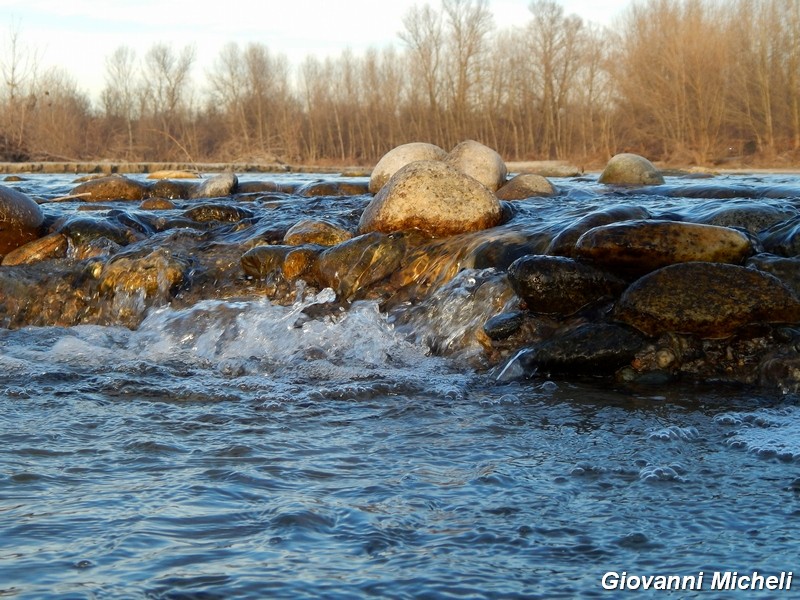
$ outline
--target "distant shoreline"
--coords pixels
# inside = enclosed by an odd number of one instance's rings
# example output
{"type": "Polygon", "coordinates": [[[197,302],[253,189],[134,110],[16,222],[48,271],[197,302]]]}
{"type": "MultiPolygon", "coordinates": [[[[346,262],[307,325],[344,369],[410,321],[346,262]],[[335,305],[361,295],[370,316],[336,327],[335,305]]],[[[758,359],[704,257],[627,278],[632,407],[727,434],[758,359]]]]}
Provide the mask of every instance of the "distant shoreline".
{"type": "MultiPolygon", "coordinates": [[[[160,171],[186,171],[200,174],[231,171],[237,173],[305,173],[338,174],[352,177],[369,176],[372,166],[334,165],[317,165],[274,163],[216,162],[201,163],[179,162],[135,162],[102,160],[104,161],[78,161],[50,162],[46,161],[0,162],[0,174],[12,175],[33,174],[148,174],[160,171]]],[[[541,174],[548,177],[572,177],[584,174],[584,168],[567,161],[508,161],[507,166],[510,173],[528,172],[541,174]]],[[[664,173],[710,174],[761,174],[800,173],[800,166],[788,167],[768,166],[748,167],[744,166],[730,167],[704,167],[688,166],[682,167],[662,166],[664,173]]],[[[585,173],[601,172],[603,167],[593,164],[586,167],[585,173]]]]}

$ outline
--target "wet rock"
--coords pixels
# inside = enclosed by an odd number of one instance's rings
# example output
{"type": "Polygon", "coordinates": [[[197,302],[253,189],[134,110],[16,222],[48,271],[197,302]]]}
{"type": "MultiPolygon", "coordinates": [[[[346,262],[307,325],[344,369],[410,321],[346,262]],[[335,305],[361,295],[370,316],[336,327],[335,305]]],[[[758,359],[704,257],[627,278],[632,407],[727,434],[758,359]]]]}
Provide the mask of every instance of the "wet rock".
{"type": "Polygon", "coordinates": [[[590,266],[565,257],[539,255],[524,257],[514,262],[509,268],[508,277],[512,287],[517,295],[524,300],[527,308],[533,312],[548,314],[571,315],[587,305],[600,299],[615,296],[625,290],[625,284],[621,279],[590,266]]]}
{"type": "Polygon", "coordinates": [[[691,334],[706,338],[723,338],[731,335],[742,326],[752,323],[797,323],[800,319],[800,300],[774,276],[741,266],[716,263],[688,262],[665,267],[646,275],[632,284],[622,295],[614,310],[614,318],[638,329],[647,335],[654,336],[669,332],[691,334]]]}
{"type": "Polygon", "coordinates": [[[308,197],[333,196],[352,196],[365,194],[369,192],[368,184],[364,184],[351,182],[338,182],[334,181],[328,182],[313,182],[302,187],[296,191],[297,195],[308,197]]]}
{"type": "Polygon", "coordinates": [[[478,269],[494,268],[500,271],[506,271],[514,261],[528,255],[541,253],[541,241],[535,237],[531,238],[515,235],[504,235],[481,243],[465,257],[464,263],[467,267],[478,269]]]}
{"type": "Polygon", "coordinates": [[[184,212],[183,216],[188,219],[201,223],[217,222],[234,223],[254,217],[252,212],[234,205],[222,204],[213,204],[209,203],[194,207],[184,212]]]}
{"type": "Polygon", "coordinates": [[[797,210],[789,207],[779,207],[752,201],[730,201],[723,203],[715,203],[710,205],[693,208],[691,212],[692,221],[700,223],[725,227],[736,227],[744,229],[754,234],[792,218],[798,216],[797,210]]]}
{"type": "Polygon", "coordinates": [[[198,173],[190,171],[165,169],[152,172],[147,177],[147,179],[163,180],[176,179],[196,179],[200,177],[198,173]]]}
{"type": "Polygon", "coordinates": [[[506,183],[507,167],[501,156],[494,150],[473,140],[467,140],[460,143],[452,149],[445,160],[450,165],[478,181],[494,193],[506,183]]]}
{"type": "Polygon", "coordinates": [[[491,340],[496,341],[506,339],[521,329],[526,319],[525,313],[518,311],[514,312],[502,313],[491,318],[484,324],[484,331],[491,340]]]}
{"type": "Polygon", "coordinates": [[[372,171],[368,187],[370,193],[377,194],[395,173],[410,163],[418,161],[441,161],[447,157],[447,153],[441,148],[432,144],[420,142],[415,142],[398,146],[387,153],[383,156],[372,171]]]}
{"type": "Polygon", "coordinates": [[[779,257],[771,254],[761,253],[749,258],[744,265],[775,276],[787,287],[793,292],[800,297],[800,258],[779,257]]]}
{"type": "Polygon", "coordinates": [[[71,195],[82,195],[83,201],[92,202],[114,200],[142,200],[149,194],[148,185],[120,175],[113,175],[90,180],[80,184],[71,190],[71,195]]]}
{"type": "Polygon", "coordinates": [[[603,323],[588,323],[558,334],[521,354],[518,359],[525,372],[529,374],[550,373],[598,376],[610,375],[629,364],[646,343],[646,339],[639,333],[627,327],[603,323]]]}
{"type": "Polygon", "coordinates": [[[140,209],[149,211],[156,210],[171,210],[176,208],[175,203],[168,199],[164,198],[151,198],[145,200],[139,205],[140,209]]]}
{"type": "Polygon", "coordinates": [[[53,233],[30,242],[10,252],[3,257],[2,262],[2,266],[9,266],[25,264],[31,264],[50,259],[65,257],[68,249],[68,241],[66,236],[60,233],[53,233]]]}
{"type": "Polygon", "coordinates": [[[69,218],[56,229],[56,233],[61,233],[68,237],[74,246],[80,246],[97,239],[104,238],[123,246],[139,240],[141,236],[115,221],[109,219],[95,218],[88,216],[79,216],[69,218]]]}
{"type": "Polygon", "coordinates": [[[98,275],[100,292],[112,295],[132,295],[137,297],[166,300],[172,294],[185,282],[191,261],[183,257],[175,255],[166,248],[158,248],[143,256],[120,256],[109,261],[98,275]]]}
{"type": "Polygon", "coordinates": [[[284,243],[293,246],[298,246],[306,244],[314,244],[324,246],[333,246],[343,242],[353,237],[351,233],[327,221],[321,220],[306,219],[295,224],[287,231],[284,237],[284,243]]]}
{"type": "Polygon", "coordinates": [[[196,186],[189,195],[190,199],[223,197],[233,194],[236,190],[238,183],[238,177],[233,173],[222,173],[213,176],[196,186]]]}
{"type": "Polygon", "coordinates": [[[387,235],[377,232],[371,232],[334,246],[321,253],[317,261],[317,268],[320,285],[324,287],[331,287],[340,299],[347,300],[359,291],[387,277],[399,269],[406,247],[402,235],[387,235]]]}
{"type": "Polygon", "coordinates": [[[167,179],[159,180],[149,188],[149,196],[153,198],[176,199],[188,199],[191,195],[197,184],[186,181],[174,181],[167,179]]]}
{"type": "Polygon", "coordinates": [[[624,153],[616,155],[610,159],[600,176],[599,182],[604,184],[623,185],[655,185],[664,183],[664,179],[660,172],[650,161],[643,157],[635,154],[624,153]]]}
{"type": "Polygon", "coordinates": [[[281,271],[284,262],[288,253],[296,248],[292,246],[280,245],[266,245],[252,248],[242,255],[241,260],[241,265],[245,273],[250,276],[260,279],[268,277],[281,271]]]}
{"type": "Polygon", "coordinates": [[[0,185],[0,255],[3,255],[32,241],[40,236],[44,220],[44,216],[38,204],[26,195],[12,188],[0,185]]]}
{"type": "Polygon", "coordinates": [[[571,257],[575,257],[575,245],[579,237],[591,229],[600,226],[623,221],[640,220],[649,219],[651,215],[647,210],[641,207],[620,205],[589,213],[557,234],[546,251],[546,254],[571,257]]]}
{"type": "Polygon", "coordinates": [[[597,227],[588,231],[580,237],[575,246],[575,256],[592,262],[605,268],[631,273],[642,274],[670,264],[686,262],[714,262],[740,264],[754,251],[750,238],[742,232],[732,229],[708,225],[662,220],[644,220],[618,223],[597,227]]]}
{"type": "Polygon", "coordinates": [[[294,281],[301,278],[311,273],[315,270],[318,258],[322,250],[320,247],[306,246],[295,247],[287,253],[281,268],[284,278],[288,281],[294,281]]]}
{"type": "Polygon", "coordinates": [[[510,201],[523,199],[536,196],[550,196],[555,194],[555,188],[549,180],[539,175],[533,174],[519,174],[510,180],[497,191],[496,195],[498,199],[510,201]]]}
{"type": "Polygon", "coordinates": [[[359,231],[363,233],[378,231],[386,233],[416,228],[435,236],[445,236],[493,227],[499,223],[502,215],[500,204],[494,194],[472,178],[445,163],[432,161],[420,161],[410,164],[398,171],[373,199],[363,213],[359,225],[359,231]]]}

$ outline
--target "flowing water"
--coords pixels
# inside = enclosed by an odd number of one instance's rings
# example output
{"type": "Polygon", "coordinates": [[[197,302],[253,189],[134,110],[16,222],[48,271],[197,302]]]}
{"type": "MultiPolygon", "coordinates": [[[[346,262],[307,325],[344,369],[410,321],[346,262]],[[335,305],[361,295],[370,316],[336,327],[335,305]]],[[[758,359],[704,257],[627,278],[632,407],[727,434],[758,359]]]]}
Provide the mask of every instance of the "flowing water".
{"type": "MultiPolygon", "coordinates": [[[[541,379],[499,382],[494,371],[473,368],[460,355],[435,356],[426,335],[410,335],[370,301],[303,319],[303,308],[333,303],[331,290],[301,294],[293,305],[278,306],[259,299],[201,301],[191,306],[152,308],[136,330],[112,326],[34,327],[0,331],[0,598],[565,598],[614,596],[600,585],[604,573],[687,575],[727,571],[773,574],[799,570],[800,472],[800,415],[796,395],[698,384],[615,389],[611,384],[541,379]]],[[[582,207],[621,199],[592,196],[592,183],[563,181],[561,198],[519,209],[524,223],[550,225],[574,219],[582,207]]],[[[730,189],[800,185],[796,177],[723,177],[730,189]]],[[[703,210],[703,201],[651,195],[636,200],[663,211],[703,210]]],[[[444,300],[427,327],[454,329],[467,317],[444,300]]],[[[68,192],[66,178],[40,177],[26,183],[32,195],[68,192]]],[[[738,592],[743,597],[791,597],[800,583],[785,592],[738,592]]],[[[671,597],[720,597],[705,590],[671,592],[671,597]]],[[[763,201],[794,208],[796,200],[780,197],[763,201]]]]}

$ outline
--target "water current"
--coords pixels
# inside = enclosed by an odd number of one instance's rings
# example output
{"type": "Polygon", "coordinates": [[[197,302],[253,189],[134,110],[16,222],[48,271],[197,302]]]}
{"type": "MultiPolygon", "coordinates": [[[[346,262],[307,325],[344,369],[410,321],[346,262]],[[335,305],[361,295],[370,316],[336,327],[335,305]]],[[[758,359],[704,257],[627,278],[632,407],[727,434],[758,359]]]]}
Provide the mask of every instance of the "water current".
{"type": "MultiPolygon", "coordinates": [[[[605,573],[690,576],[707,572],[705,590],[631,593],[645,597],[791,597],[800,586],[800,412],[795,395],[702,384],[617,389],[610,384],[549,379],[498,382],[495,373],[468,366],[457,356],[435,356],[423,336],[408,336],[369,300],[315,319],[299,319],[303,307],[333,302],[331,290],[306,294],[292,306],[274,306],[266,300],[204,300],[192,306],[153,308],[136,330],[113,326],[35,327],[0,331],[0,598],[590,598],[619,596],[600,584],[605,573]],[[710,592],[711,572],[774,574],[796,570],[798,581],[788,592],[710,592]]],[[[592,183],[555,180],[563,194],[529,219],[555,223],[569,220],[582,202],[593,203],[592,183]]],[[[722,177],[730,189],[800,185],[796,177],[722,177]]],[[[28,193],[53,196],[69,191],[69,178],[40,176],[27,181],[28,193]]],[[[702,210],[702,201],[650,195],[637,200],[663,211],[702,210]]],[[[454,328],[459,316],[439,320],[454,328]]]]}

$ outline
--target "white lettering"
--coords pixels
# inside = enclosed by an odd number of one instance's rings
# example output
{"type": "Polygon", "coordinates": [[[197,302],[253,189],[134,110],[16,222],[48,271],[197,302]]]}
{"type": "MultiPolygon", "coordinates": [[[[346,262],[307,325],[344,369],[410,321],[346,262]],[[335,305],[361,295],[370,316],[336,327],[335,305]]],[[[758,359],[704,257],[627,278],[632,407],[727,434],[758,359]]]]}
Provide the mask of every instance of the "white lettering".
{"type": "Polygon", "coordinates": [[[603,589],[608,590],[614,590],[618,589],[619,583],[619,574],[616,572],[608,572],[603,575],[601,582],[603,589]]]}

